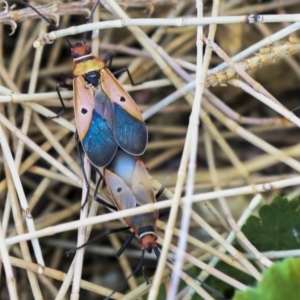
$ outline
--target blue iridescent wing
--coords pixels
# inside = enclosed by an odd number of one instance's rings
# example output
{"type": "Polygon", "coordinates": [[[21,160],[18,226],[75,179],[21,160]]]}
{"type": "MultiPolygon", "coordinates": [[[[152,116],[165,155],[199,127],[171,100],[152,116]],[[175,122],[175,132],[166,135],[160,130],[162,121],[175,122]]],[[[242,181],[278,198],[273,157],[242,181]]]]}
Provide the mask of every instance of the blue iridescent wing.
{"type": "Polygon", "coordinates": [[[135,156],[139,156],[143,154],[146,148],[148,140],[148,131],[143,119],[142,115],[138,107],[132,98],[124,88],[107,68],[100,69],[100,83],[102,88],[105,93],[113,103],[113,131],[116,142],[125,152],[135,156]]]}
{"type": "Polygon", "coordinates": [[[101,167],[105,166],[111,162],[116,153],[118,146],[113,136],[111,129],[107,125],[106,121],[104,120],[94,111],[92,117],[91,123],[87,133],[83,140],[81,142],[83,148],[91,163],[97,167],[101,167]]]}
{"type": "Polygon", "coordinates": [[[137,119],[131,115],[119,105],[117,103],[113,103],[114,113],[113,131],[115,139],[119,146],[126,152],[132,155],[139,156],[143,154],[145,150],[148,140],[148,134],[146,125],[144,122],[137,119]]]}

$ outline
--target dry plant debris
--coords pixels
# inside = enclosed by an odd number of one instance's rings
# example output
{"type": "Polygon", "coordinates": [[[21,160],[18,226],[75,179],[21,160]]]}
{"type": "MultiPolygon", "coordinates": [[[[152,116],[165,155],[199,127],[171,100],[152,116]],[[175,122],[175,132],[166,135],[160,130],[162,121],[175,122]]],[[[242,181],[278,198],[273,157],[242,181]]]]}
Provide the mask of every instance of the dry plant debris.
{"type": "MultiPolygon", "coordinates": [[[[300,147],[299,140],[299,82],[300,78],[298,24],[285,22],[300,10],[299,1],[263,1],[258,5],[256,1],[186,1],[182,0],[110,1],[101,0],[92,22],[141,19],[146,21],[157,18],[164,19],[206,17],[220,17],[219,21],[206,26],[131,26],[124,28],[109,28],[87,33],[86,38],[95,53],[102,59],[109,50],[114,53],[113,70],[128,66],[135,81],[144,83],[131,87],[125,73],[117,78],[128,90],[141,109],[149,130],[149,143],[143,158],[153,179],[153,186],[156,192],[163,186],[167,187],[154,208],[166,210],[157,227],[158,241],[163,247],[162,259],[157,263],[154,256],[147,255],[144,264],[150,284],[146,282],[141,272],[132,277],[124,287],[113,295],[113,299],[160,299],[180,293],[182,299],[218,299],[211,291],[205,291],[192,279],[179,271],[184,268],[197,275],[203,282],[211,274],[229,285],[221,292],[228,296],[236,290],[246,290],[246,283],[218,269],[219,260],[246,274],[255,281],[261,281],[261,269],[270,267],[273,263],[268,256],[260,253],[240,230],[250,214],[255,214],[260,203],[271,203],[275,195],[282,194],[289,199],[299,196],[300,147]],[[222,17],[251,16],[254,21],[264,19],[251,14],[273,15],[273,23],[222,23],[222,17]],[[166,269],[164,253],[169,253],[176,265],[166,269]],[[179,275],[184,281],[177,292],[177,279],[179,275]],[[175,247],[181,243],[185,253],[175,247]],[[168,296],[164,294],[166,287],[170,287],[168,296]],[[182,207],[175,206],[184,198],[182,207]],[[173,278],[169,277],[174,267],[173,278]]],[[[61,109],[55,89],[61,73],[72,74],[72,61],[67,43],[61,38],[35,50],[32,46],[34,42],[53,29],[30,9],[12,1],[1,1],[0,26],[0,134],[1,147],[0,166],[0,259],[4,268],[0,281],[0,299],[59,299],[76,298],[103,299],[136,267],[141,253],[140,246],[135,238],[119,260],[115,255],[128,233],[109,235],[77,252],[75,256],[66,257],[66,251],[106,230],[123,226],[119,219],[131,213],[140,213],[152,210],[151,206],[137,208],[134,212],[111,212],[92,200],[95,184],[95,173],[91,172],[91,193],[89,205],[80,210],[85,188],[74,138],[75,124],[71,91],[61,91],[67,110],[60,118],[48,119],[61,109]]],[[[59,24],[59,28],[74,28],[85,23],[94,4],[86,1],[47,3],[40,1],[31,2],[42,14],[59,24]]],[[[67,37],[72,44],[85,39],[82,34],[67,37]]],[[[110,201],[106,189],[102,187],[98,194],[110,201]]],[[[85,169],[89,171],[89,164],[85,160],[85,169]]]]}

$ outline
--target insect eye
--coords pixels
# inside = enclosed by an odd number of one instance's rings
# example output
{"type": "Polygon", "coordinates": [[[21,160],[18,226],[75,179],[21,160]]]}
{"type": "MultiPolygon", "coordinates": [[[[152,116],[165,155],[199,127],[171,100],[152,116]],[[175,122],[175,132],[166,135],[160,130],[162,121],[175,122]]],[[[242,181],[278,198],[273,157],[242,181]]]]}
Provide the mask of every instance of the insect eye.
{"type": "Polygon", "coordinates": [[[82,107],[81,112],[83,114],[85,114],[89,111],[87,109],[83,108],[82,107]]]}
{"type": "Polygon", "coordinates": [[[126,101],[124,97],[122,95],[120,99],[121,102],[125,102],[126,101]]]}
{"type": "Polygon", "coordinates": [[[120,186],[118,189],[117,187],[117,191],[119,194],[122,190],[122,188],[120,186]]]}

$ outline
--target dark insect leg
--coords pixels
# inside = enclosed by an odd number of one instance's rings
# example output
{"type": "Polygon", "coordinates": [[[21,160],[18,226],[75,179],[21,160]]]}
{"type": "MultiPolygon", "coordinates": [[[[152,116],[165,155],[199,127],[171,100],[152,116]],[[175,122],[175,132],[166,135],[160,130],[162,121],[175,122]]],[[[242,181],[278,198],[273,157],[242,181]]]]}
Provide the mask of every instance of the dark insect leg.
{"type": "Polygon", "coordinates": [[[77,132],[76,130],[75,135],[76,147],[80,162],[83,174],[84,180],[86,184],[86,188],[87,190],[86,194],[86,198],[82,206],[81,205],[81,209],[83,209],[85,205],[88,201],[88,198],[90,190],[90,186],[88,182],[87,176],[85,172],[83,159],[81,153],[79,143],[79,137],[77,132]]]}
{"type": "Polygon", "coordinates": [[[73,85],[69,84],[67,84],[65,83],[65,79],[69,79],[72,80],[74,79],[74,75],[69,73],[60,73],[60,77],[61,77],[63,81],[61,82],[63,83],[67,86],[65,87],[68,88],[72,90],[73,89],[73,85]]]}
{"type": "MultiPolygon", "coordinates": [[[[134,82],[130,73],[130,72],[127,67],[125,67],[113,72],[113,75],[117,75],[122,73],[127,72],[131,85],[133,86],[141,84],[143,82],[136,83],[134,82]]],[[[112,62],[113,58],[113,54],[110,52],[108,52],[103,60],[106,64],[108,61],[108,65],[107,68],[110,69],[111,69],[112,62]]]]}
{"type": "Polygon", "coordinates": [[[153,266],[148,266],[144,267],[144,265],[142,270],[143,272],[143,276],[147,284],[147,285],[151,284],[151,282],[150,278],[155,272],[157,268],[157,266],[155,265],[151,265],[153,266]],[[147,272],[149,275],[151,271],[151,275],[149,276],[148,277],[147,272]],[[148,273],[147,271],[148,269],[148,273]]]}
{"type": "Polygon", "coordinates": [[[159,190],[155,196],[156,200],[162,195],[165,189],[164,185],[163,187],[162,185],[159,190]]]}
{"type": "Polygon", "coordinates": [[[144,258],[145,250],[142,250],[142,254],[139,262],[138,265],[134,271],[122,282],[119,285],[111,294],[104,299],[104,300],[108,300],[112,298],[110,297],[116,292],[127,282],[128,282],[129,279],[138,272],[141,267],[143,263],[144,258]]]}
{"type": "Polygon", "coordinates": [[[160,251],[158,247],[154,247],[154,249],[153,249],[155,254],[157,258],[158,261],[160,257],[160,251]]]}
{"type": "MultiPolygon", "coordinates": [[[[159,217],[160,219],[164,217],[169,215],[170,213],[170,208],[166,208],[159,211],[159,217]]],[[[164,185],[163,187],[162,185],[159,190],[156,194],[155,196],[156,202],[158,199],[163,193],[165,189],[164,185]]]]}
{"type": "Polygon", "coordinates": [[[57,83],[56,88],[57,93],[62,107],[62,110],[54,116],[49,116],[48,119],[52,119],[60,117],[65,111],[65,105],[61,96],[60,89],[62,87],[70,89],[74,88],[73,87],[72,85],[68,84],[65,82],[59,82],[61,83],[57,83]]]}
{"type": "Polygon", "coordinates": [[[129,235],[124,243],[117,253],[116,256],[117,257],[119,258],[124,251],[130,243],[135,235],[134,231],[133,233],[132,231],[130,235],[129,235]]]}
{"type": "Polygon", "coordinates": [[[115,211],[117,211],[117,208],[114,206],[108,203],[99,197],[97,196],[97,192],[99,188],[100,183],[103,177],[101,173],[100,173],[98,169],[96,169],[97,173],[101,176],[100,177],[97,183],[95,188],[94,199],[96,201],[109,209],[111,209],[115,211]]]}
{"type": "Polygon", "coordinates": [[[57,118],[62,115],[65,111],[65,106],[61,96],[60,89],[61,88],[66,88],[70,90],[74,89],[73,88],[73,85],[69,84],[66,83],[64,79],[69,78],[69,79],[73,79],[74,77],[73,75],[65,73],[62,73],[60,74],[64,81],[61,82],[56,84],[56,90],[59,97],[60,103],[61,101],[62,109],[57,115],[49,117],[47,118],[52,119],[57,118]]]}
{"type": "Polygon", "coordinates": [[[163,209],[163,211],[160,210],[159,213],[159,219],[161,219],[167,216],[169,216],[170,212],[170,208],[166,208],[168,209],[163,209]]]}
{"type": "Polygon", "coordinates": [[[140,82],[136,83],[134,82],[130,73],[130,72],[127,67],[123,67],[125,68],[122,68],[114,72],[113,71],[113,75],[117,75],[122,73],[127,72],[130,82],[132,86],[135,86],[143,83],[144,82],[140,82]]]}
{"type": "Polygon", "coordinates": [[[145,267],[143,267],[142,272],[143,272],[143,276],[148,286],[150,284],[151,282],[149,278],[146,274],[145,269],[145,267]]]}
{"type": "Polygon", "coordinates": [[[108,52],[104,58],[103,60],[105,64],[108,62],[108,69],[112,69],[111,68],[113,57],[113,53],[109,52],[108,52]]]}
{"type": "MultiPolygon", "coordinates": [[[[170,211],[170,208],[168,208],[166,209],[160,210],[159,213],[159,218],[161,218],[167,215],[169,215],[170,211]]],[[[163,193],[165,189],[164,185],[163,187],[162,185],[159,190],[156,194],[155,197],[157,201],[158,199],[163,193]]]]}
{"type": "Polygon", "coordinates": [[[72,249],[68,251],[66,251],[66,255],[68,256],[73,253],[82,248],[88,246],[86,245],[90,244],[95,241],[106,235],[115,233],[127,230],[130,228],[128,227],[123,227],[121,228],[108,230],[93,238],[88,241],[80,246],[76,248],[72,249]]]}

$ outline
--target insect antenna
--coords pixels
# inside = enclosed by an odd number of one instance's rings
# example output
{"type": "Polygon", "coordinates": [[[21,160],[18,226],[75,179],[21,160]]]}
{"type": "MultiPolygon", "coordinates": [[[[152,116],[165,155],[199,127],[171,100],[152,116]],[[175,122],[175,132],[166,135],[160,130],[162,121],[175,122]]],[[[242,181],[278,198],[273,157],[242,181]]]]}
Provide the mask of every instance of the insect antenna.
{"type": "Polygon", "coordinates": [[[111,296],[116,292],[134,275],[141,269],[143,263],[145,252],[144,248],[142,251],[141,257],[137,266],[133,272],[119,284],[117,288],[108,296],[103,300],[107,300],[111,299],[111,296]]]}
{"type": "MultiPolygon", "coordinates": [[[[15,0],[15,2],[17,2],[24,5],[24,6],[29,7],[39,15],[43,19],[48,23],[49,23],[50,26],[56,30],[58,30],[59,29],[54,22],[46,17],[41,13],[34,7],[26,2],[21,0],[15,0]]],[[[63,37],[68,44],[71,49],[72,47],[72,46],[69,40],[65,37],[63,37]]]]}
{"type": "MultiPolygon", "coordinates": [[[[216,299],[226,299],[223,294],[218,291],[217,290],[213,288],[209,285],[202,281],[200,279],[193,275],[189,272],[183,269],[182,268],[182,272],[186,273],[185,274],[193,279],[201,286],[206,290],[210,292],[216,296],[217,297],[219,297],[216,299]]],[[[158,247],[156,247],[153,249],[158,260],[159,260],[160,255],[160,251],[158,247]]],[[[168,259],[167,258],[167,262],[174,266],[174,262],[172,260],[168,259]]]]}
{"type": "MultiPolygon", "coordinates": [[[[218,291],[196,277],[189,272],[183,269],[182,268],[182,272],[183,272],[188,276],[193,279],[201,286],[206,290],[211,293],[217,297],[217,299],[226,299],[223,294],[218,291]]],[[[142,255],[137,267],[136,268],[116,289],[107,297],[106,296],[105,300],[111,299],[109,298],[122,287],[134,274],[138,272],[138,271],[141,267],[143,262],[145,250],[143,248],[142,253],[142,255]]],[[[157,246],[153,248],[155,254],[157,258],[158,261],[160,257],[160,250],[157,246]]],[[[174,265],[174,262],[169,259],[166,261],[172,265],[174,265]]],[[[119,250],[118,254],[120,251],[123,247],[119,250]]]]}
{"type": "MultiPolygon", "coordinates": [[[[98,0],[96,4],[94,6],[92,10],[89,18],[86,23],[87,24],[91,23],[93,16],[94,13],[97,7],[100,3],[100,0],[98,0]]],[[[84,32],[84,34],[83,43],[86,44],[86,40],[88,39],[86,39],[87,35],[87,32],[84,32]]]]}
{"type": "Polygon", "coordinates": [[[291,110],[291,112],[293,112],[299,109],[300,107],[300,106],[297,107],[291,110]]]}
{"type": "Polygon", "coordinates": [[[181,270],[187,275],[193,279],[201,286],[207,291],[212,293],[217,299],[221,299],[226,300],[226,299],[223,294],[218,291],[210,286],[210,285],[200,280],[200,279],[193,275],[189,272],[183,269],[181,270]]]}

